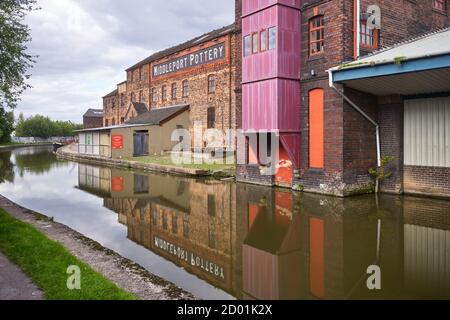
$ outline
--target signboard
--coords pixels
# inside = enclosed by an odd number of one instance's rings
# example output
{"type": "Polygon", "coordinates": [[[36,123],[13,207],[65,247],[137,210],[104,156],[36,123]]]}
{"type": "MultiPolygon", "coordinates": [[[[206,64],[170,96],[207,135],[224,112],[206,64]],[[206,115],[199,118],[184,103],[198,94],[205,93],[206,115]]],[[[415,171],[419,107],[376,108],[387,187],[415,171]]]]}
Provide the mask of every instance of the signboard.
{"type": "Polygon", "coordinates": [[[123,149],[123,135],[112,135],[112,148],[116,150],[120,150],[123,149]]]}
{"type": "Polygon", "coordinates": [[[155,236],[154,239],[154,245],[157,249],[161,250],[185,263],[198,270],[206,273],[220,280],[225,280],[225,271],[223,267],[213,262],[202,256],[171,243],[160,238],[155,236]]]}
{"type": "Polygon", "coordinates": [[[220,60],[225,58],[226,49],[225,48],[225,43],[222,43],[203,49],[184,56],[179,57],[160,64],[153,66],[153,77],[157,77],[162,76],[180,71],[215,61],[220,60]]]}
{"type": "Polygon", "coordinates": [[[123,192],[124,190],[124,181],[123,177],[113,177],[111,183],[112,187],[111,187],[113,192],[123,192]]]}

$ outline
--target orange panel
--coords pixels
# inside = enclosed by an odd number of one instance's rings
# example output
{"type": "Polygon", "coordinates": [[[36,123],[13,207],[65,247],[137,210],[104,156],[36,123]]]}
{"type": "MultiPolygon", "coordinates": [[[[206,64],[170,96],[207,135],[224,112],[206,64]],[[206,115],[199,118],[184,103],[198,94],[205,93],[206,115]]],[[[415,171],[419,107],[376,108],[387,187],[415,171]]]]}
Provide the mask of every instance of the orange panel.
{"type": "Polygon", "coordinates": [[[293,165],[291,160],[290,159],[288,154],[283,146],[284,145],[280,145],[279,152],[279,163],[277,172],[276,177],[277,184],[284,186],[291,186],[293,182],[293,165]]]}
{"type": "Polygon", "coordinates": [[[324,221],[320,219],[314,218],[310,218],[310,290],[312,294],[316,297],[321,298],[325,298],[325,250],[324,246],[325,238],[324,221]]]}
{"type": "Polygon", "coordinates": [[[324,89],[316,89],[309,92],[310,108],[309,107],[310,118],[309,120],[310,124],[310,144],[309,148],[310,158],[310,168],[324,168],[324,89]]]}
{"type": "Polygon", "coordinates": [[[259,205],[254,204],[250,204],[249,207],[249,230],[251,229],[256,219],[259,214],[260,209],[259,205]]]}
{"type": "Polygon", "coordinates": [[[112,180],[112,191],[115,192],[123,192],[124,190],[124,178],[122,177],[113,177],[112,180]]]}

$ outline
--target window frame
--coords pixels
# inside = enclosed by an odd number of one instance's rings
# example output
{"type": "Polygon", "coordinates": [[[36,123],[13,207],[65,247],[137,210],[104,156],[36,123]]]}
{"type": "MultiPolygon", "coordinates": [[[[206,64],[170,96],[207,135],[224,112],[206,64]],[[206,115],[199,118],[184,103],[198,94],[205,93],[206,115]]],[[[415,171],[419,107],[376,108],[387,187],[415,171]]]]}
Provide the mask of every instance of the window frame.
{"type": "Polygon", "coordinates": [[[152,103],[157,103],[158,101],[158,97],[157,88],[152,88],[151,91],[152,99],[152,103]]]}
{"type": "Polygon", "coordinates": [[[185,98],[189,97],[189,82],[188,80],[184,80],[182,83],[182,94],[183,98],[185,98]]]}
{"type": "Polygon", "coordinates": [[[447,12],[447,8],[448,4],[447,5],[447,0],[433,0],[432,5],[433,9],[438,11],[441,12],[445,13],[447,12]]]}
{"type": "Polygon", "coordinates": [[[162,88],[162,101],[167,101],[167,85],[163,85],[162,88]]]}
{"type": "Polygon", "coordinates": [[[253,55],[259,53],[259,32],[253,32],[251,36],[251,48],[252,46],[251,53],[253,55]],[[256,47],[255,44],[255,39],[256,41],[256,47]]]}
{"type": "Polygon", "coordinates": [[[309,27],[308,31],[309,37],[309,56],[311,57],[323,54],[325,51],[325,22],[324,15],[317,15],[309,19],[309,27]],[[319,32],[321,38],[316,39],[312,41],[312,34],[315,33],[317,34],[319,32]],[[313,23],[316,21],[321,21],[321,25],[317,27],[313,27],[313,23]],[[320,44],[320,51],[314,52],[313,53],[313,48],[317,49],[317,44],[320,44]]]}
{"type": "Polygon", "coordinates": [[[177,85],[176,83],[172,83],[171,88],[171,96],[172,100],[177,100],[177,85]]]}
{"type": "Polygon", "coordinates": [[[207,110],[207,129],[214,129],[216,125],[216,108],[214,107],[208,107],[207,110]],[[212,119],[210,117],[211,115],[212,119]]]}
{"type": "Polygon", "coordinates": [[[273,50],[277,49],[278,43],[278,27],[276,26],[274,26],[267,29],[268,33],[268,39],[267,46],[267,50],[273,50]],[[274,35],[275,39],[274,37],[275,42],[273,47],[271,47],[271,31],[273,30],[275,31],[274,35]]]}
{"type": "Polygon", "coordinates": [[[360,32],[360,40],[361,48],[370,49],[375,50],[379,48],[379,31],[378,29],[368,30],[367,25],[367,20],[363,20],[361,21],[360,32]],[[366,40],[368,39],[372,39],[372,44],[368,44],[366,40]],[[372,32],[372,34],[371,34],[367,32],[372,32]]]}
{"type": "Polygon", "coordinates": [[[264,52],[268,50],[268,29],[264,29],[259,32],[259,50],[260,52],[264,52]],[[264,49],[262,45],[262,44],[264,43],[264,49]],[[264,33],[264,37],[263,35],[264,33]]]}
{"type": "Polygon", "coordinates": [[[211,74],[212,75],[208,75],[208,93],[211,94],[215,93],[216,91],[217,85],[216,80],[216,76],[211,74]],[[213,83],[213,86],[210,85],[213,83]]]}
{"type": "Polygon", "coordinates": [[[251,35],[246,35],[248,36],[244,36],[243,43],[243,49],[244,57],[247,57],[252,55],[252,40],[251,35]],[[249,44],[249,47],[247,47],[247,44],[249,44]],[[248,40],[250,41],[247,41],[248,40]]]}

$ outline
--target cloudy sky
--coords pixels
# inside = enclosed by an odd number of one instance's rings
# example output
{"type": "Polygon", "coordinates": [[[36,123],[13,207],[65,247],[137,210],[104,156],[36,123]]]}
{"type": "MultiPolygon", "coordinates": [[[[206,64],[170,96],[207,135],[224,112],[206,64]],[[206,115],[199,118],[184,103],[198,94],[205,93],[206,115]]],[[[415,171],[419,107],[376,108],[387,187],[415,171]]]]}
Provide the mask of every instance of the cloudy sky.
{"type": "Polygon", "coordinates": [[[212,30],[234,22],[234,0],[222,0],[218,1],[202,0],[39,0],[41,10],[31,13],[26,19],[31,28],[33,40],[29,47],[29,52],[34,55],[38,55],[37,64],[32,71],[30,83],[33,87],[26,92],[16,112],[28,116],[41,113],[56,120],[70,120],[80,123],[84,112],[89,108],[102,108],[101,97],[115,89],[115,85],[125,79],[125,69],[156,51],[169,47],[212,30]]]}

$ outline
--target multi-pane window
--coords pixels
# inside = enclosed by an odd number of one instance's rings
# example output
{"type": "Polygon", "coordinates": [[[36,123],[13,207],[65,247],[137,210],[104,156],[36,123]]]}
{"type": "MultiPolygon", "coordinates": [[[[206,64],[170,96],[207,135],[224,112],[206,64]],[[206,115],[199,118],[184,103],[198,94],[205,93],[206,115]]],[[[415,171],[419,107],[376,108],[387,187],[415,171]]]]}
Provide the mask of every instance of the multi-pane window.
{"type": "Polygon", "coordinates": [[[213,107],[211,107],[207,109],[207,128],[209,129],[213,129],[215,126],[216,119],[215,108],[213,107]]]}
{"type": "Polygon", "coordinates": [[[214,75],[210,75],[208,78],[208,92],[210,93],[214,93],[216,90],[216,77],[214,75]]]}
{"type": "Polygon", "coordinates": [[[267,50],[267,32],[268,31],[264,30],[260,32],[260,51],[262,52],[267,50]]]}
{"type": "Polygon", "coordinates": [[[167,87],[168,86],[164,85],[162,87],[162,100],[165,101],[167,100],[167,87]]]}
{"type": "Polygon", "coordinates": [[[252,33],[252,52],[253,54],[258,53],[259,50],[258,45],[258,33],[254,33],[253,35],[252,33]]]}
{"type": "Polygon", "coordinates": [[[184,80],[182,84],[182,91],[183,97],[188,97],[189,95],[189,84],[188,80],[184,80]]]}
{"type": "Polygon", "coordinates": [[[268,29],[268,49],[271,50],[276,48],[277,46],[277,27],[273,27],[268,29]]]}
{"type": "Polygon", "coordinates": [[[446,11],[447,7],[447,0],[433,0],[433,8],[442,11],[446,11]]]}
{"type": "Polygon", "coordinates": [[[158,101],[157,91],[156,88],[152,88],[152,94],[151,92],[152,97],[152,101],[153,103],[157,103],[158,101]]]}
{"type": "Polygon", "coordinates": [[[361,46],[367,48],[373,49],[377,49],[378,47],[378,37],[379,33],[377,29],[372,29],[372,30],[367,27],[367,22],[362,20],[361,25],[361,46]]]}
{"type": "Polygon", "coordinates": [[[172,85],[172,100],[176,100],[177,98],[177,86],[174,82],[172,85]]]}
{"type": "Polygon", "coordinates": [[[250,56],[252,51],[251,37],[249,35],[244,37],[244,56],[250,56]]]}
{"type": "Polygon", "coordinates": [[[143,94],[142,89],[139,93],[139,102],[142,103],[143,101],[143,94]]]}
{"type": "Polygon", "coordinates": [[[324,52],[324,17],[322,16],[316,16],[318,17],[313,17],[310,21],[309,26],[310,55],[316,55],[324,52]]]}
{"type": "Polygon", "coordinates": [[[141,81],[145,79],[145,71],[144,67],[141,67],[140,70],[140,79],[141,81]]]}

